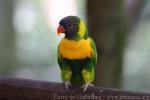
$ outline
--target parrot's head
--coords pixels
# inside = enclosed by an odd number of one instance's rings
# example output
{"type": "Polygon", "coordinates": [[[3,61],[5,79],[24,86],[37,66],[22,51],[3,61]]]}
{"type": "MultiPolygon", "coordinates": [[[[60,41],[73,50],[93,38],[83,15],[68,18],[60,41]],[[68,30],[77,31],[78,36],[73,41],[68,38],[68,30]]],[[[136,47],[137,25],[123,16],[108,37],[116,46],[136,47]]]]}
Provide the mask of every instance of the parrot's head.
{"type": "Polygon", "coordinates": [[[85,24],[81,19],[76,16],[68,16],[60,20],[58,29],[57,30],[58,36],[60,33],[64,33],[65,34],[65,38],[72,40],[79,40],[83,38],[87,38],[88,36],[88,32],[87,28],[85,24]]]}

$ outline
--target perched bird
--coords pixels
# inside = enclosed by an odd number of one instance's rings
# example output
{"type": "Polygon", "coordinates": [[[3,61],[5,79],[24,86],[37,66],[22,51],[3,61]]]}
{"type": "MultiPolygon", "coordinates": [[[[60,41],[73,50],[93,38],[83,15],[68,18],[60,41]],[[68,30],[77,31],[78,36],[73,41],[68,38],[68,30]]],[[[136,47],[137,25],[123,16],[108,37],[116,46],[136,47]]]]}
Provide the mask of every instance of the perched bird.
{"type": "Polygon", "coordinates": [[[58,34],[63,33],[65,34],[64,38],[61,41],[58,46],[58,63],[60,67],[61,71],[61,75],[62,79],[65,84],[66,89],[68,89],[69,85],[73,84],[78,85],[82,85],[83,91],[86,91],[88,86],[95,86],[93,85],[95,70],[95,68],[97,60],[97,52],[95,44],[93,40],[88,34],[88,30],[85,24],[81,19],[76,16],[68,16],[60,20],[58,30],[57,28],[57,32],[58,34]]]}

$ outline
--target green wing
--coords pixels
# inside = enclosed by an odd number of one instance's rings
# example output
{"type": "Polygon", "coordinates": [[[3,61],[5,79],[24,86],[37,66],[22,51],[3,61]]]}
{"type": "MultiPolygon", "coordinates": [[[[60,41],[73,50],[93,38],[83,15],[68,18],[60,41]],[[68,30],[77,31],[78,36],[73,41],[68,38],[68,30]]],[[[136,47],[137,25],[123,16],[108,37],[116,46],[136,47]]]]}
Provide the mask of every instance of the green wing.
{"type": "Polygon", "coordinates": [[[58,47],[57,58],[59,66],[60,66],[61,72],[61,76],[63,81],[70,81],[71,80],[72,72],[68,65],[67,65],[63,59],[63,58],[60,53],[59,50],[59,45],[58,47]]]}
{"type": "Polygon", "coordinates": [[[89,38],[91,42],[91,46],[93,50],[92,58],[91,58],[93,62],[95,68],[97,61],[97,51],[95,43],[92,38],[89,38]]]}
{"type": "Polygon", "coordinates": [[[59,50],[59,46],[58,44],[57,53],[57,60],[60,67],[61,69],[62,67],[61,68],[62,65],[62,60],[63,60],[60,54],[59,50]]]}

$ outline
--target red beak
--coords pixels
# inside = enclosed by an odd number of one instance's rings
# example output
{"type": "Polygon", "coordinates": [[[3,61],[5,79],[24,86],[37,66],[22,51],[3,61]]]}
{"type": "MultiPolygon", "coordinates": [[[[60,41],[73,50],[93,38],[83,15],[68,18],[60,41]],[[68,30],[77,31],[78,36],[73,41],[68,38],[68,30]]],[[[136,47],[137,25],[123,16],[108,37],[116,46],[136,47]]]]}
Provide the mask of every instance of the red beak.
{"type": "Polygon", "coordinates": [[[65,31],[64,27],[60,25],[57,30],[57,34],[60,35],[60,33],[64,33],[65,31]]]}

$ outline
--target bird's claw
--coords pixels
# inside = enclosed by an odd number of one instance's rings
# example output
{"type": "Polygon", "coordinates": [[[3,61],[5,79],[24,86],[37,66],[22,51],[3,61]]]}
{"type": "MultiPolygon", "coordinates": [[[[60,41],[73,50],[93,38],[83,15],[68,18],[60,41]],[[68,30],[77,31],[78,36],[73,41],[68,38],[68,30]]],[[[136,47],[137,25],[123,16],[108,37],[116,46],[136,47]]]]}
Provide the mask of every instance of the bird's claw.
{"type": "Polygon", "coordinates": [[[85,92],[89,86],[92,87],[94,87],[94,84],[89,83],[85,83],[84,86],[83,84],[81,88],[83,88],[83,92],[85,92]]]}
{"type": "Polygon", "coordinates": [[[66,90],[70,89],[69,88],[70,85],[71,87],[71,85],[70,81],[66,81],[64,82],[66,90]]]}

